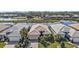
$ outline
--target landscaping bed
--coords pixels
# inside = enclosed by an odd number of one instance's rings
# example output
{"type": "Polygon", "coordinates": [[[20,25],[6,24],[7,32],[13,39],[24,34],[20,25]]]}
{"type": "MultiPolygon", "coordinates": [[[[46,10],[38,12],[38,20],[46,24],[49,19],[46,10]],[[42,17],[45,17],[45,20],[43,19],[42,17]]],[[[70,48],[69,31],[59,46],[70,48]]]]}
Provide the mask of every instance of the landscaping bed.
{"type": "Polygon", "coordinates": [[[6,44],[2,41],[0,41],[0,48],[3,48],[6,44]]]}
{"type": "MultiPolygon", "coordinates": [[[[51,43],[46,47],[44,47],[44,45],[40,43],[38,44],[38,48],[61,48],[61,44],[57,42],[53,42],[55,43],[51,43]]],[[[65,44],[65,48],[77,48],[77,46],[73,44],[67,43],[69,42],[64,42],[65,44]]]]}
{"type": "Polygon", "coordinates": [[[53,37],[52,36],[46,36],[45,38],[45,36],[40,39],[38,46],[38,48],[77,48],[77,46],[66,39],[61,37],[62,36],[56,35],[56,39],[53,35],[53,37]],[[52,37],[51,39],[48,38],[52,37]],[[53,40],[53,41],[52,42],[52,40],[53,40]]]}

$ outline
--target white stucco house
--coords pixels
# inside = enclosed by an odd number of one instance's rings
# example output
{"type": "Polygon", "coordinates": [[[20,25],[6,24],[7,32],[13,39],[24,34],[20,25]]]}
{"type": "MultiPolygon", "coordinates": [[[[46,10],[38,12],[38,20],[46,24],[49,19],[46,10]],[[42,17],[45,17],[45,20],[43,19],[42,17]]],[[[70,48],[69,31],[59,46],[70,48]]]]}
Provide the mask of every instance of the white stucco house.
{"type": "Polygon", "coordinates": [[[28,28],[30,26],[25,23],[18,23],[16,24],[12,27],[8,29],[3,32],[4,33],[6,34],[7,32],[11,32],[10,33],[6,35],[8,37],[10,41],[19,41],[20,37],[21,39],[20,32],[20,31],[24,26],[27,30],[28,28]]]}
{"type": "Polygon", "coordinates": [[[72,41],[73,39],[73,42],[79,42],[79,23],[75,24],[68,25],[70,26],[69,34],[71,38],[72,41]]]}
{"type": "Polygon", "coordinates": [[[4,31],[11,27],[13,25],[11,24],[0,23],[0,39],[3,40],[5,39],[3,39],[6,34],[7,33],[3,32],[4,31]]]}
{"type": "Polygon", "coordinates": [[[51,27],[51,29],[52,33],[56,34],[60,34],[64,36],[66,34],[63,32],[68,32],[69,31],[69,27],[63,24],[59,23],[50,25],[51,27]]]}
{"type": "Polygon", "coordinates": [[[19,40],[21,37],[19,31],[14,31],[8,35],[9,40],[12,41],[19,41],[19,40]]]}
{"type": "Polygon", "coordinates": [[[51,25],[52,32],[55,34],[60,34],[64,36],[66,31],[67,33],[68,31],[68,35],[71,37],[69,37],[72,42],[73,39],[73,42],[79,42],[79,23],[72,24],[66,25],[59,23],[61,24],[55,24],[51,25]]]}

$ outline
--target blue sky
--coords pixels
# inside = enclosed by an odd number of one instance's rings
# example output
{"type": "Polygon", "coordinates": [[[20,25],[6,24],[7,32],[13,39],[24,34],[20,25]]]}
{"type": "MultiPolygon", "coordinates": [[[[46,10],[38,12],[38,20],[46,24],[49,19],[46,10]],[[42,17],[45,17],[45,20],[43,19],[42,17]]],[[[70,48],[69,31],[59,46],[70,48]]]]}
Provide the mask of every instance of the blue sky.
{"type": "Polygon", "coordinates": [[[0,0],[0,11],[79,11],[79,1],[77,0],[0,0]]]}

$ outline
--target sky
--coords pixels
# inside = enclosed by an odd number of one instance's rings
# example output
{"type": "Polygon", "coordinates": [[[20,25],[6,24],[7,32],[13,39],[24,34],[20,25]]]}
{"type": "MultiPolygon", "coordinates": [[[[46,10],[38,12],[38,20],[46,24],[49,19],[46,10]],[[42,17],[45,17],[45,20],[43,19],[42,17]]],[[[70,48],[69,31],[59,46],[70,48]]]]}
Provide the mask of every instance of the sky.
{"type": "Polygon", "coordinates": [[[79,11],[79,1],[77,0],[0,0],[0,11],[79,11]]]}

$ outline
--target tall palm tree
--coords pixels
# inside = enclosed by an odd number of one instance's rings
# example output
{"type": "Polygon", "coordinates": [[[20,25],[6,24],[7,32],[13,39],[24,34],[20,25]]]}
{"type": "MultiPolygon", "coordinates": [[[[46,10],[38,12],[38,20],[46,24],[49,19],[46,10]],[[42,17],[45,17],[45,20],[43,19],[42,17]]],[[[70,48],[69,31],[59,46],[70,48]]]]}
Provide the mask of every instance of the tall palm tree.
{"type": "Polygon", "coordinates": [[[28,46],[29,42],[27,35],[28,31],[28,29],[25,28],[21,29],[20,33],[21,37],[21,38],[19,42],[23,45],[22,46],[20,46],[24,48],[28,46]]]}
{"type": "Polygon", "coordinates": [[[22,30],[20,31],[21,37],[27,38],[27,36],[28,30],[26,28],[22,28],[24,29],[20,29],[22,30]]]}

